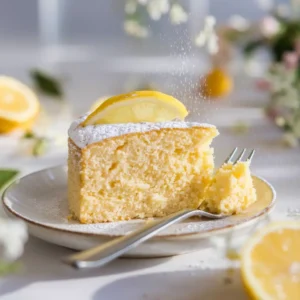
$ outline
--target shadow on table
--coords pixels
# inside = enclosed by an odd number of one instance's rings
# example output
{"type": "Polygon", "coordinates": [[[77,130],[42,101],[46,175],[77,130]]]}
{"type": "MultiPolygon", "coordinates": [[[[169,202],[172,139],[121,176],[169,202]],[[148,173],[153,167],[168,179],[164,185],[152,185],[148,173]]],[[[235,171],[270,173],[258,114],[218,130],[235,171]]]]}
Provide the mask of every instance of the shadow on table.
{"type": "Polygon", "coordinates": [[[131,259],[127,258],[119,259],[99,269],[83,270],[76,270],[69,266],[61,262],[61,258],[74,253],[74,251],[45,242],[37,238],[31,237],[27,244],[22,260],[23,265],[22,270],[3,279],[0,288],[0,297],[4,295],[15,291],[33,283],[47,281],[85,278],[92,277],[99,277],[116,274],[129,272],[141,269],[148,269],[164,262],[170,258],[131,259]]]}
{"type": "Polygon", "coordinates": [[[120,279],[101,288],[93,296],[92,300],[112,299],[151,300],[184,300],[215,299],[240,299],[238,300],[248,299],[243,287],[238,269],[228,277],[228,271],[224,270],[209,270],[201,269],[174,272],[160,273],[155,273],[136,276],[120,279]]]}

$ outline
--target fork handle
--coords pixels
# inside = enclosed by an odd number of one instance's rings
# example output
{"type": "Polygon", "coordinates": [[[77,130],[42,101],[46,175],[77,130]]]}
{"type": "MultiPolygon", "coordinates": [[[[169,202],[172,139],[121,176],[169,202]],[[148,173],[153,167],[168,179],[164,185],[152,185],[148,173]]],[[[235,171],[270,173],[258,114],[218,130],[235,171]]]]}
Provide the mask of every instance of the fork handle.
{"type": "Polygon", "coordinates": [[[157,221],[151,222],[143,226],[140,229],[122,237],[116,238],[111,241],[92,248],[69,256],[63,259],[64,262],[78,269],[90,268],[94,268],[103,266],[127,252],[150,238],[167,227],[173,224],[193,216],[204,216],[211,217],[211,214],[200,210],[192,210],[186,209],[167,216],[157,221]]]}

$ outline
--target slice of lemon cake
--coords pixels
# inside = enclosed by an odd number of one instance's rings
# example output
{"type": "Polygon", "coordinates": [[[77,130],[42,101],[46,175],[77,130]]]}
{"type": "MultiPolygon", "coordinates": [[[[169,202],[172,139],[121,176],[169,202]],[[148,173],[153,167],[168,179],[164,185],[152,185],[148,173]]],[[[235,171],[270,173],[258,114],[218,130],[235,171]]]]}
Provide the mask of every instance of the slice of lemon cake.
{"type": "Polygon", "coordinates": [[[160,216],[164,216],[185,208],[198,208],[203,198],[203,192],[210,182],[214,166],[213,157],[213,151],[210,147],[211,140],[219,133],[214,126],[171,120],[178,119],[183,120],[187,114],[185,106],[178,100],[168,95],[153,91],[137,91],[131,93],[115,96],[104,101],[91,114],[74,122],[69,130],[68,189],[69,208],[73,216],[83,223],[103,222],[160,216]]]}
{"type": "Polygon", "coordinates": [[[213,150],[210,146],[211,141],[219,133],[214,126],[183,122],[137,123],[106,125],[90,125],[84,127],[80,124],[84,121],[84,117],[73,123],[69,131],[68,192],[69,205],[72,215],[82,223],[102,222],[164,216],[185,208],[198,208],[203,198],[203,191],[210,182],[214,167],[213,150]]]}
{"type": "Polygon", "coordinates": [[[205,195],[206,200],[202,204],[202,208],[214,213],[234,214],[239,213],[256,201],[256,191],[253,185],[253,182],[250,171],[250,161],[245,162],[239,162],[234,165],[230,163],[225,164],[219,168],[213,178],[212,182],[206,190],[205,195]]]}
{"type": "Polygon", "coordinates": [[[214,164],[213,151],[210,145],[214,137],[218,136],[218,130],[213,125],[171,120],[178,119],[183,120],[187,114],[185,106],[175,98],[158,92],[148,91],[139,91],[113,97],[104,101],[92,113],[73,122],[69,130],[68,191],[69,207],[73,217],[83,223],[92,223],[165,216],[182,209],[195,209],[200,206],[210,211],[218,213],[237,213],[249,206],[256,198],[248,163],[239,163],[235,165],[225,164],[213,175],[214,164]]]}

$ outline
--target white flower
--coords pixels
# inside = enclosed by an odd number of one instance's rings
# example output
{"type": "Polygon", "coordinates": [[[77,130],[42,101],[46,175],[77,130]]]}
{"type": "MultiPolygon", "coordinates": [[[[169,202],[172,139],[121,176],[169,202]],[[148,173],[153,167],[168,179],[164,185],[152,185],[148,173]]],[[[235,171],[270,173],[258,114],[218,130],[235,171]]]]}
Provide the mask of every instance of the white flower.
{"type": "Polygon", "coordinates": [[[268,38],[272,37],[273,36],[279,32],[280,28],[280,24],[275,18],[271,16],[264,17],[260,24],[260,29],[263,35],[264,36],[268,38]]]}
{"type": "Polygon", "coordinates": [[[205,20],[206,27],[209,29],[213,29],[216,24],[216,20],[214,16],[207,16],[205,20]]]}
{"type": "Polygon", "coordinates": [[[203,31],[199,33],[195,40],[196,45],[200,47],[203,47],[205,44],[207,40],[207,37],[206,32],[203,31]]]}
{"type": "Polygon", "coordinates": [[[206,45],[209,54],[215,54],[218,52],[219,48],[218,41],[218,37],[215,31],[215,27],[216,21],[214,17],[213,16],[209,16],[207,17],[206,17],[204,26],[203,30],[199,33],[195,40],[196,45],[200,47],[204,47],[206,45]]]}
{"type": "Polygon", "coordinates": [[[167,13],[169,10],[170,9],[169,0],[149,0],[147,6],[147,8],[150,18],[156,21],[160,19],[162,15],[167,13]]]}
{"type": "Polygon", "coordinates": [[[209,55],[210,54],[216,54],[218,52],[219,48],[218,39],[217,35],[211,35],[207,42],[207,47],[209,55]]]}
{"type": "Polygon", "coordinates": [[[125,6],[125,12],[128,14],[134,14],[136,12],[137,6],[137,2],[134,0],[127,0],[125,6]]]}
{"type": "Polygon", "coordinates": [[[280,127],[283,127],[285,124],[286,123],[284,118],[282,117],[276,117],[275,120],[276,125],[280,127]]]}
{"type": "Polygon", "coordinates": [[[20,257],[23,252],[24,245],[28,237],[26,224],[20,221],[7,219],[0,219],[0,260],[7,261],[13,261],[20,257]]]}
{"type": "Polygon", "coordinates": [[[142,26],[138,21],[134,20],[126,20],[124,23],[124,29],[127,34],[133,36],[140,38],[144,38],[148,36],[149,34],[149,33],[146,27],[142,26]]]}
{"type": "Polygon", "coordinates": [[[181,5],[177,4],[173,4],[170,11],[170,19],[172,24],[178,25],[187,21],[188,17],[187,13],[186,12],[181,5]]]}
{"type": "Polygon", "coordinates": [[[248,20],[243,17],[239,15],[234,15],[229,18],[228,23],[233,29],[240,31],[246,31],[250,26],[250,24],[248,20]]]}

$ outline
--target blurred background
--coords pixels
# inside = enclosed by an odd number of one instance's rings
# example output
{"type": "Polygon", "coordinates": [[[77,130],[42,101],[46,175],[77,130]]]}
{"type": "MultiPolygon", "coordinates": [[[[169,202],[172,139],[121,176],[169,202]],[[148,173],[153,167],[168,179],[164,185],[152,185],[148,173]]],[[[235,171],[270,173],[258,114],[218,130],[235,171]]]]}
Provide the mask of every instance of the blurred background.
{"type": "MultiPolygon", "coordinates": [[[[216,18],[218,26],[225,26],[237,16],[251,22],[257,22],[271,11],[274,5],[287,4],[288,0],[253,0],[249,1],[231,0],[187,0],[178,2],[188,14],[187,20],[178,25],[171,24],[169,14],[163,14],[159,20],[154,20],[144,12],[141,13],[145,27],[150,34],[144,38],[139,38],[125,34],[124,25],[128,17],[128,3],[140,2],[120,0],[105,1],[89,0],[88,3],[78,0],[1,0],[0,21],[0,59],[1,73],[16,77],[28,83],[28,72],[34,68],[46,70],[64,79],[66,83],[67,97],[73,103],[76,115],[88,109],[90,104],[102,95],[119,93],[126,90],[149,84],[182,98],[192,92],[194,85],[189,77],[195,74],[204,74],[211,66],[207,51],[195,45],[194,39],[201,30],[206,16],[211,15],[216,18]],[[182,83],[183,73],[188,85],[182,83]]],[[[234,73],[243,70],[243,60],[237,50],[231,67],[234,73]]],[[[260,69],[256,69],[255,74],[263,72],[263,65],[260,69]]]]}
{"type": "Polygon", "coordinates": [[[247,131],[248,124],[260,121],[266,110],[275,123],[287,131],[289,144],[296,145],[300,136],[299,87],[299,53],[300,19],[299,0],[253,0],[249,1],[231,0],[124,0],[100,1],[92,0],[85,2],[78,0],[0,0],[0,68],[3,75],[12,77],[26,84],[36,92],[43,109],[40,119],[33,130],[42,136],[46,125],[51,132],[57,130],[65,134],[64,139],[71,120],[89,111],[109,96],[134,90],[145,89],[159,90],[175,96],[186,104],[190,112],[189,119],[232,127],[239,132],[247,131]],[[278,73],[270,78],[269,70],[279,63],[278,73]],[[294,74],[298,74],[293,82],[294,74]],[[55,101],[59,98],[65,101],[55,101]]]}

